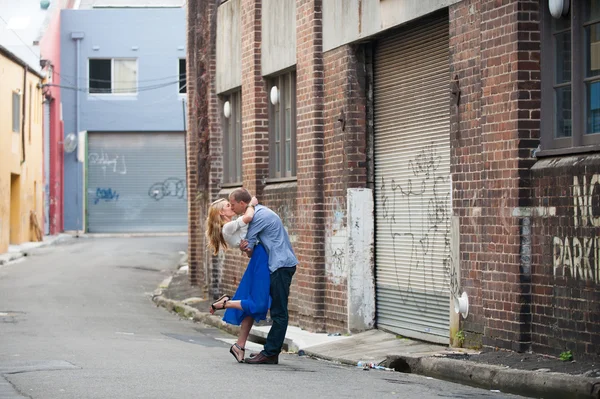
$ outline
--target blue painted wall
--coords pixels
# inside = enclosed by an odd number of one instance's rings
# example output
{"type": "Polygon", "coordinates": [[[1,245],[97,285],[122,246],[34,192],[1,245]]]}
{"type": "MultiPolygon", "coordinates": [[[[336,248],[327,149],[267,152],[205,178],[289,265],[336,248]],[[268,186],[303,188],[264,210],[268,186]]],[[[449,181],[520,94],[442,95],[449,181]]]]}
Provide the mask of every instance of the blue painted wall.
{"type": "MultiPolygon", "coordinates": [[[[153,8],[131,9],[61,10],[61,81],[62,111],[65,135],[77,131],[77,115],[79,115],[79,131],[185,131],[182,101],[184,96],[179,94],[178,85],[179,59],[186,57],[185,9],[181,8],[153,8]],[[88,94],[88,67],[90,58],[138,58],[138,93],[134,95],[104,95],[88,94]],[[74,32],[82,33],[84,37],[80,40],[79,67],[77,72],[76,41],[71,38],[74,32]],[[79,92],[79,110],[76,109],[76,96],[79,92]]],[[[68,230],[83,230],[83,165],[76,161],[76,152],[65,154],[64,169],[64,229],[68,230]]]]}

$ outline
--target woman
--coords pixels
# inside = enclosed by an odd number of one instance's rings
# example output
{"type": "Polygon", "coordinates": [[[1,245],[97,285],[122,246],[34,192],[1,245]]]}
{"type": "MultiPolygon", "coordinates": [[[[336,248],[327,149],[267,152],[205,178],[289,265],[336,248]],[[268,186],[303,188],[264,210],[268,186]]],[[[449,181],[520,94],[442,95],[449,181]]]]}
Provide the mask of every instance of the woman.
{"type": "MultiPolygon", "coordinates": [[[[245,354],[245,345],[253,323],[265,319],[269,306],[270,276],[268,266],[268,255],[263,245],[257,244],[236,292],[232,299],[229,295],[224,295],[211,305],[210,311],[212,315],[216,310],[226,309],[223,319],[227,323],[241,326],[237,342],[230,348],[230,352],[239,363],[243,362],[245,354]]],[[[239,247],[240,241],[246,237],[248,226],[254,215],[254,207],[258,202],[254,196],[244,215],[235,220],[231,220],[236,215],[228,201],[224,199],[216,200],[210,205],[206,222],[206,233],[209,247],[213,250],[213,255],[217,255],[221,248],[225,250],[229,247],[235,248],[239,247]]]]}

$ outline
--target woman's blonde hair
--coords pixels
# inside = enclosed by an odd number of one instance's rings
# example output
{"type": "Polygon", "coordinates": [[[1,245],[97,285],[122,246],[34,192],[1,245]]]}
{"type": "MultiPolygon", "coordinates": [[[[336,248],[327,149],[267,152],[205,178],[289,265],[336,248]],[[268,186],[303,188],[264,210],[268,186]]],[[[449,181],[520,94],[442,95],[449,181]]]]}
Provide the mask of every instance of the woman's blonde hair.
{"type": "Polygon", "coordinates": [[[208,240],[208,247],[212,249],[213,255],[217,255],[221,248],[225,250],[227,249],[227,245],[222,234],[222,227],[225,223],[221,217],[220,212],[228,201],[222,198],[211,203],[206,221],[206,236],[208,240]]]}

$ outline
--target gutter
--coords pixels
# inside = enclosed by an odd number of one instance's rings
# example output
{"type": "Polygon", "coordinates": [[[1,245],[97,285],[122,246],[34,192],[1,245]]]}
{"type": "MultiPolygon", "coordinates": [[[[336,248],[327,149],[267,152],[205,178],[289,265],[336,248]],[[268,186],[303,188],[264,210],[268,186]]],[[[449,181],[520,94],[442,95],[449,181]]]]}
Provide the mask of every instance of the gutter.
{"type": "MultiPolygon", "coordinates": [[[[19,65],[25,68],[30,68],[29,65],[13,53],[6,48],[4,46],[0,45],[0,53],[19,65]]],[[[27,71],[34,74],[38,77],[43,80],[44,76],[39,71],[32,69],[30,69],[27,71]]]]}

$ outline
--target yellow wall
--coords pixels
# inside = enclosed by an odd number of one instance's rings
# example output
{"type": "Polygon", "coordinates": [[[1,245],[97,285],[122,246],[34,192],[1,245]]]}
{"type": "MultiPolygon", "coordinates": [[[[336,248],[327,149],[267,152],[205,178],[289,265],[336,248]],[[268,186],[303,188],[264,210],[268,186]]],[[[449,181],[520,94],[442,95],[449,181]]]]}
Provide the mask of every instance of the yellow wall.
{"type": "Polygon", "coordinates": [[[42,83],[42,79],[33,73],[27,72],[25,87],[23,83],[25,68],[0,52],[0,253],[7,252],[9,244],[20,244],[24,242],[37,240],[30,219],[30,212],[34,210],[41,230],[43,231],[43,137],[42,118],[43,120],[42,89],[37,87],[42,83]],[[12,94],[18,90],[21,94],[19,115],[22,123],[23,113],[23,96],[25,93],[25,125],[19,124],[19,133],[13,133],[12,94]],[[22,134],[25,140],[25,160],[23,157],[22,134]]]}

